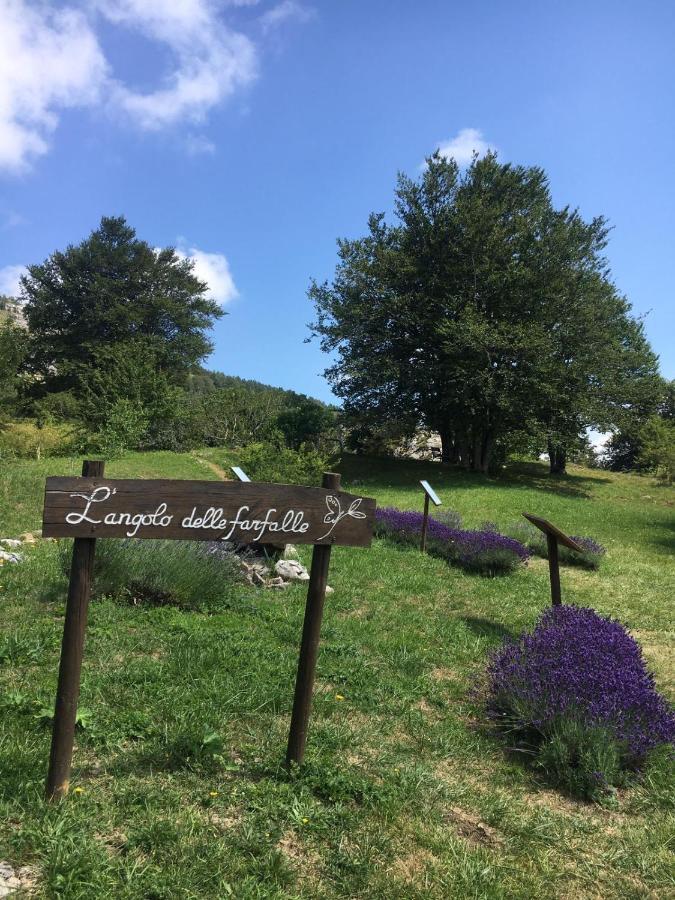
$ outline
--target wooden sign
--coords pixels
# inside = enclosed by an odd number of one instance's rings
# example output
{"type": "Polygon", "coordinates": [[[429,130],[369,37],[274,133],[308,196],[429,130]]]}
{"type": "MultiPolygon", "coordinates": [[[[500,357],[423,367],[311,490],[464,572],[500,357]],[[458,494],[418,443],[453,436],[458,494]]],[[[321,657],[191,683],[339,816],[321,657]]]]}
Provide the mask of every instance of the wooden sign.
{"type": "Polygon", "coordinates": [[[251,480],[241,467],[237,466],[231,466],[230,468],[240,482],[250,482],[251,480]]]}
{"type": "Polygon", "coordinates": [[[98,478],[51,477],[47,479],[43,515],[43,537],[125,538],[193,540],[230,540],[239,543],[284,543],[345,545],[367,547],[371,543],[375,506],[375,500],[341,492],[302,486],[253,483],[171,480],[118,480],[98,478]]]}
{"type": "Polygon", "coordinates": [[[288,764],[302,762],[304,756],[332,545],[370,546],[374,522],[375,500],[341,492],[339,474],[324,473],[321,488],[241,482],[210,482],[167,480],[105,480],[103,461],[86,461],[80,478],[50,477],[46,482],[42,532],[45,537],[74,537],[73,552],[62,643],[46,793],[49,800],[64,797],[69,788],[84,642],[97,538],[204,540],[232,540],[239,543],[282,542],[314,544],[286,758],[288,764]]]}
{"type": "Polygon", "coordinates": [[[419,482],[423,489],[425,495],[424,500],[424,507],[420,547],[421,552],[425,552],[426,548],[426,542],[428,526],[429,510],[429,504],[430,498],[436,506],[441,505],[441,500],[427,481],[423,480],[419,482]]]}
{"type": "Polygon", "coordinates": [[[427,480],[421,480],[420,483],[425,493],[437,507],[441,505],[441,500],[430,485],[427,480]]]}
{"type": "Polygon", "coordinates": [[[577,552],[583,552],[583,548],[552,523],[545,519],[523,512],[523,516],[527,519],[545,534],[554,536],[557,542],[577,552]]]}
{"type": "Polygon", "coordinates": [[[583,552],[583,548],[552,523],[545,519],[523,512],[523,516],[545,534],[547,538],[547,551],[549,566],[552,605],[560,605],[562,601],[561,595],[558,546],[559,543],[576,552],[583,552]]]}

